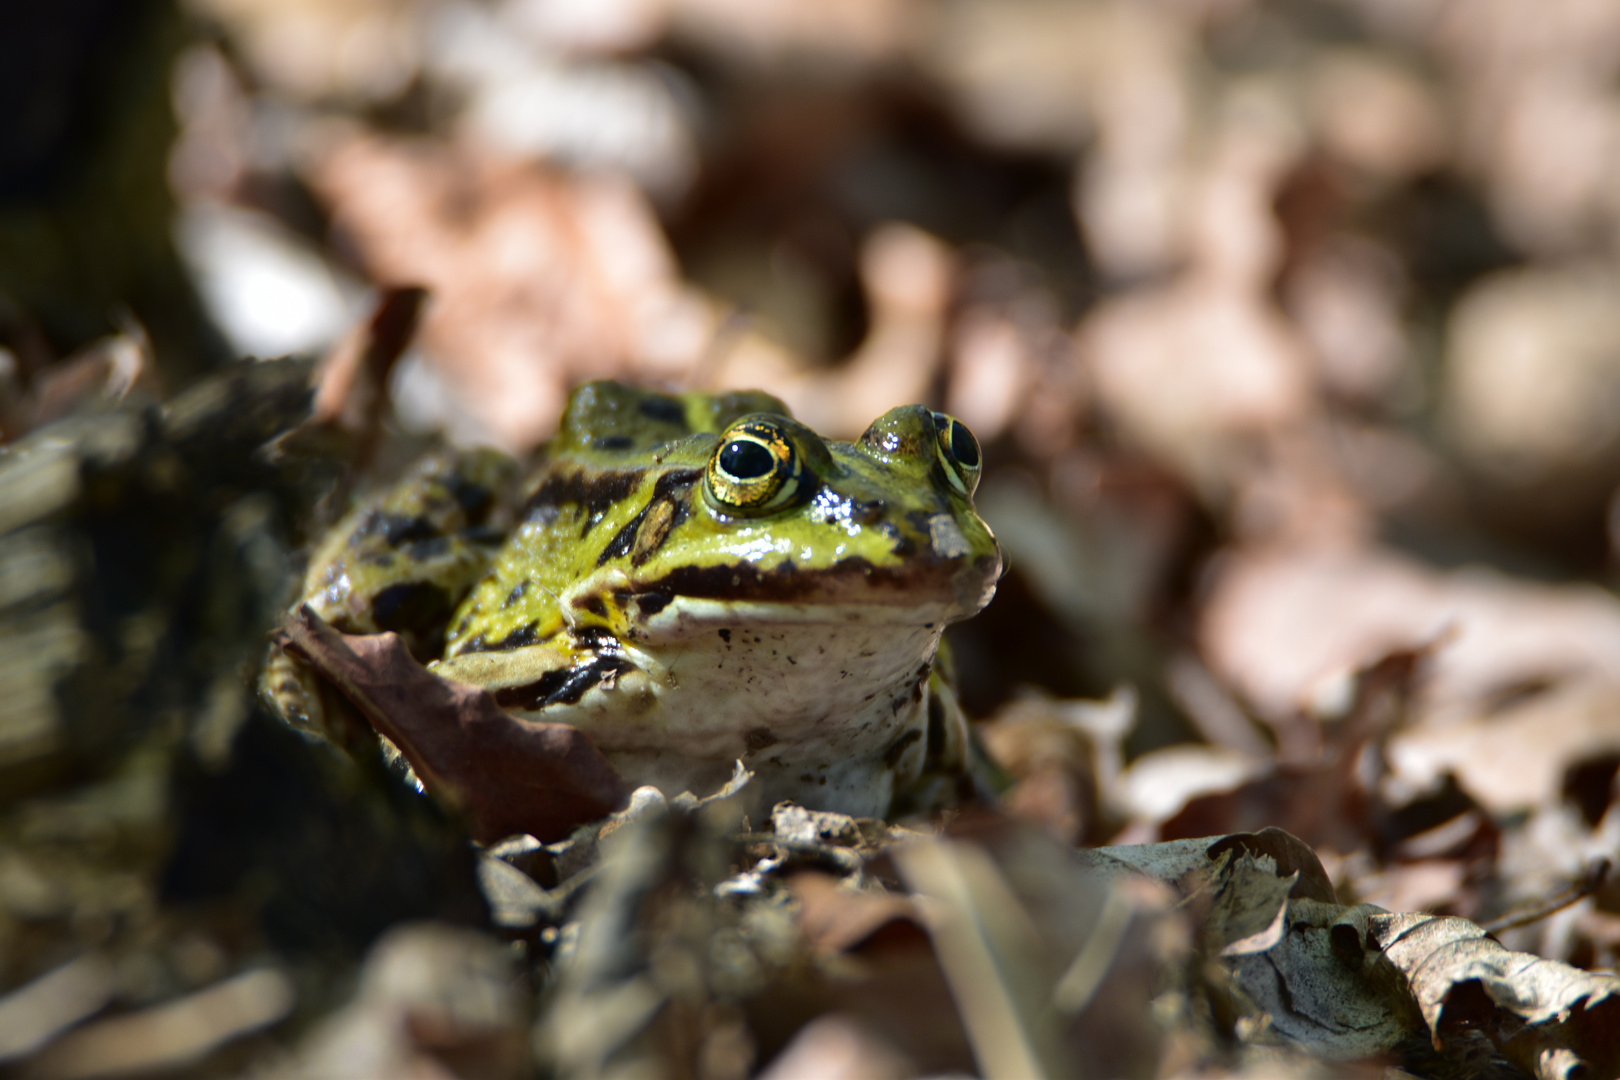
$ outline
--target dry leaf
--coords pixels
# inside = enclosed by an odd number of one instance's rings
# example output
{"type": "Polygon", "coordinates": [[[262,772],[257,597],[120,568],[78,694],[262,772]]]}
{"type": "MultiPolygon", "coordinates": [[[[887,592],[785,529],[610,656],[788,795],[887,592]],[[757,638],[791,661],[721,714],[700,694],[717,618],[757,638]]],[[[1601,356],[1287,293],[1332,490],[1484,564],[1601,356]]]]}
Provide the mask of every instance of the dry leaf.
{"type": "Polygon", "coordinates": [[[624,804],[630,791],[625,783],[583,734],[569,725],[523,722],[502,711],[487,692],[433,676],[415,661],[396,634],[352,636],[336,632],[305,606],[289,617],[285,629],[294,647],[398,748],[429,791],[466,815],[475,838],[486,843],[524,832],[547,842],[564,839],[576,826],[600,819],[624,804]]]}
{"type": "Polygon", "coordinates": [[[1211,669],[1240,691],[1261,714],[1280,726],[1301,711],[1332,715],[1342,707],[1352,686],[1351,674],[1381,655],[1432,644],[1434,650],[1405,728],[1393,736],[1388,754],[1398,776],[1413,789],[1432,788],[1448,770],[1456,773],[1471,796],[1489,808],[1506,811],[1555,798],[1564,767],[1583,756],[1620,746],[1620,731],[1611,702],[1620,697],[1620,604],[1601,589],[1533,584],[1478,569],[1441,573],[1391,551],[1340,549],[1255,551],[1223,560],[1204,610],[1199,639],[1211,669]]]}
{"type": "Polygon", "coordinates": [[[1537,1078],[1563,1080],[1620,1075],[1620,978],[1611,973],[1585,972],[1562,963],[1504,949],[1476,925],[1463,919],[1379,912],[1367,918],[1370,939],[1406,977],[1437,1046],[1463,1029],[1485,1032],[1503,1054],[1537,1078]]]}
{"type": "Polygon", "coordinates": [[[375,281],[424,285],[435,296],[423,326],[422,343],[439,382],[400,390],[418,408],[417,423],[454,419],[469,439],[528,449],[551,433],[569,386],[588,377],[676,378],[687,373],[709,341],[713,322],[708,306],[679,280],[674,258],[648,203],[628,181],[605,174],[580,175],[438,142],[355,138],[332,145],[313,167],[312,180],[375,281]]]}
{"type": "Polygon", "coordinates": [[[790,888],[799,902],[799,924],[807,942],[815,949],[827,952],[868,953],[895,947],[919,947],[926,944],[915,903],[905,896],[881,892],[858,891],[840,886],[836,878],[817,872],[799,872],[789,880],[790,888]]]}

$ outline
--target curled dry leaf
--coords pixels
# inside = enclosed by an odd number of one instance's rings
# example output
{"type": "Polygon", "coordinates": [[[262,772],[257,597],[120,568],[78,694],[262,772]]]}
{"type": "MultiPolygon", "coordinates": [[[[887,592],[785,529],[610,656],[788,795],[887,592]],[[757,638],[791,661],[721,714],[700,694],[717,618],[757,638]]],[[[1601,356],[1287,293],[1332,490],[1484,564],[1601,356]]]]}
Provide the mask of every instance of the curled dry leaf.
{"type": "Polygon", "coordinates": [[[1620,1076],[1620,978],[1612,973],[1586,972],[1561,962],[1507,950],[1471,921],[1420,914],[1376,913],[1366,918],[1370,937],[1406,978],[1437,1047],[1462,1028],[1487,1032],[1503,1055],[1540,1079],[1620,1076]]]}
{"type": "Polygon", "coordinates": [[[1136,872],[1168,884],[1204,915],[1201,938],[1226,967],[1233,1004],[1247,1016],[1239,1028],[1255,1041],[1291,1045],[1327,1059],[1347,1060],[1413,1051],[1415,1035],[1445,1059],[1464,1060],[1486,1038],[1492,1051],[1536,1077],[1615,1076],[1620,1068],[1620,978],[1505,949],[1469,920],[1337,904],[1320,864],[1306,845],[1279,829],[1258,833],[1082,851],[1082,862],[1108,879],[1136,872]]]}
{"type": "Polygon", "coordinates": [[[1281,829],[1269,828],[1252,833],[1236,833],[1221,837],[1186,839],[1150,844],[1101,847],[1079,852],[1082,864],[1112,879],[1135,871],[1189,893],[1199,886],[1195,876],[1209,873],[1212,863],[1227,852],[1270,858],[1280,875],[1297,875],[1288,895],[1331,903],[1336,901],[1331,882],[1312,849],[1294,836],[1281,829]]]}
{"type": "Polygon", "coordinates": [[[575,827],[606,815],[625,803],[630,788],[585,736],[570,725],[521,722],[500,709],[487,692],[440,678],[422,668],[395,633],[355,636],[338,633],[305,606],[290,615],[284,627],[292,648],[301,654],[401,751],[427,789],[466,815],[474,838],[485,843],[523,832],[548,842],[564,839],[575,827]]]}
{"type": "Polygon", "coordinates": [[[1420,1021],[1389,961],[1355,943],[1366,940],[1361,909],[1338,906],[1321,865],[1307,845],[1279,829],[1256,833],[1100,849],[1082,853],[1084,861],[1107,876],[1135,871],[1170,885],[1202,913],[1201,937],[1206,953],[1219,958],[1230,980],[1224,989],[1245,1021],[1240,1028],[1258,1042],[1289,1045],[1332,1060],[1350,1060],[1386,1054],[1407,1039],[1420,1021]]]}
{"type": "Polygon", "coordinates": [[[1435,646],[1405,721],[1393,736],[1388,757],[1397,777],[1416,790],[1432,786],[1450,770],[1472,798],[1493,811],[1510,812],[1555,800],[1562,771],[1573,761],[1620,746],[1612,716],[1620,685],[1620,610],[1612,596],[1596,588],[1532,584],[1478,569],[1442,573],[1389,550],[1349,548],[1299,548],[1240,551],[1221,563],[1201,617],[1200,642],[1212,672],[1237,689],[1263,717],[1282,726],[1301,711],[1333,715],[1354,685],[1353,674],[1379,658],[1417,647],[1435,646]]]}

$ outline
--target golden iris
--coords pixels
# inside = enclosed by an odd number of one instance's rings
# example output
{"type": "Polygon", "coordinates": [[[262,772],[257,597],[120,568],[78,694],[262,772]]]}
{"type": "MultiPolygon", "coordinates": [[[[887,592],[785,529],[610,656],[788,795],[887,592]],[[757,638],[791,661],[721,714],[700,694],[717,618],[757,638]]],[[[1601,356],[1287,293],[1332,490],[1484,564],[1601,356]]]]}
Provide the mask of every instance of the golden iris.
{"type": "Polygon", "coordinates": [[[706,469],[706,489],[711,502],[724,511],[754,513],[775,509],[791,500],[797,487],[799,464],[793,443],[782,428],[768,419],[742,419],[725,432],[706,469]]]}
{"type": "Polygon", "coordinates": [[[982,465],[982,455],[978,441],[965,424],[951,416],[936,412],[934,418],[937,435],[937,448],[948,478],[959,491],[970,496],[976,489],[982,465]]]}

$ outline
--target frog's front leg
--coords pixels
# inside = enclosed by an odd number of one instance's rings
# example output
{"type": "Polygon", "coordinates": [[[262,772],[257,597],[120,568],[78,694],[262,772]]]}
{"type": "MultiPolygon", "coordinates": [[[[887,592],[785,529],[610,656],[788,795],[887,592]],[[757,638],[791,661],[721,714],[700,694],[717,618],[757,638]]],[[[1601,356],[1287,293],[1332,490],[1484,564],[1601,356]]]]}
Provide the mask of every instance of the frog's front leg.
{"type": "Polygon", "coordinates": [[[576,704],[592,689],[612,690],[621,677],[637,672],[641,684],[666,680],[665,668],[656,656],[633,643],[639,634],[629,608],[635,604],[630,579],[622,570],[608,567],[530,607],[543,615],[490,644],[480,637],[453,644],[448,657],[432,666],[438,675],[487,689],[506,710],[534,718],[547,709],[576,704]]]}
{"type": "Polygon", "coordinates": [[[890,816],[903,816],[975,799],[993,799],[1008,787],[1010,782],[1004,770],[995,762],[976,735],[947,678],[937,669],[929,677],[926,693],[925,755],[921,772],[913,782],[896,792],[890,816]]]}
{"type": "Polygon", "coordinates": [[[492,694],[497,704],[511,713],[532,718],[558,706],[576,704],[589,691],[600,686],[610,690],[623,674],[640,670],[641,665],[609,636],[565,631],[553,635],[551,639],[507,651],[463,652],[431,665],[430,670],[445,678],[479,687],[492,694]]]}

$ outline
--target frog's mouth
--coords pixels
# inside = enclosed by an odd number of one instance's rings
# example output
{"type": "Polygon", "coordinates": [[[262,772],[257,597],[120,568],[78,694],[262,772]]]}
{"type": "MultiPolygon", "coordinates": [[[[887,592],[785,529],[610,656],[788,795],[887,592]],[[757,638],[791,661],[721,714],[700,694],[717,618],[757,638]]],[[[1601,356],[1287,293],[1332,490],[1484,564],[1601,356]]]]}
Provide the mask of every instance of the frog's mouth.
{"type": "MultiPolygon", "coordinates": [[[[636,582],[625,599],[634,604],[643,617],[651,618],[676,601],[704,601],[786,608],[806,615],[822,608],[830,618],[847,617],[835,613],[855,609],[893,609],[914,620],[919,609],[937,608],[942,619],[963,619],[980,611],[993,596],[1003,560],[998,552],[976,558],[915,561],[896,568],[876,566],[864,558],[854,557],[823,567],[806,569],[785,558],[770,568],[747,562],[707,567],[679,567],[654,580],[636,582]]],[[[682,605],[695,610],[713,606],[702,603],[682,605]]]]}

